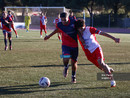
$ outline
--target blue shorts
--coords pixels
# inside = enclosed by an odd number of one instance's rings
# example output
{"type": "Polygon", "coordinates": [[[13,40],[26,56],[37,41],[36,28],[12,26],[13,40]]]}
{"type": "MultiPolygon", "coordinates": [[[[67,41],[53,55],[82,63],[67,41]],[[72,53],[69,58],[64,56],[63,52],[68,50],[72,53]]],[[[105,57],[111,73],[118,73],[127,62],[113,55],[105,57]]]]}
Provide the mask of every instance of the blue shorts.
{"type": "Polygon", "coordinates": [[[75,61],[77,61],[78,57],[78,47],[74,48],[75,47],[70,47],[63,45],[62,46],[62,55],[64,56],[68,56],[66,55],[70,56],[71,59],[75,61]]]}
{"type": "Polygon", "coordinates": [[[8,37],[11,37],[12,36],[12,32],[9,32],[5,30],[3,30],[3,34],[4,36],[7,32],[8,37]]]}

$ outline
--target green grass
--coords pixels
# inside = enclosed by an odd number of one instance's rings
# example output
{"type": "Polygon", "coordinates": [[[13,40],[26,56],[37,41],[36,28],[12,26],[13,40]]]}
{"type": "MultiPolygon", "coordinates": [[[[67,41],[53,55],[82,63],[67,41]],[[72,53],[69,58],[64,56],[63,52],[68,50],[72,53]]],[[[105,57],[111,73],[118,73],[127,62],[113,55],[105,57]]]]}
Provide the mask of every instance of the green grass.
{"type": "MultiPolygon", "coordinates": [[[[77,83],[72,85],[71,80],[71,66],[69,69],[69,74],[67,78],[65,79],[62,74],[63,68],[63,66],[62,59],[60,59],[61,49],[61,42],[59,42],[57,36],[55,35],[50,39],[48,41],[44,41],[43,38],[41,40],[40,36],[39,31],[35,31],[25,32],[25,30],[18,30],[19,37],[20,38],[16,39],[13,31],[13,49],[11,52],[10,50],[4,51],[4,47],[3,36],[2,31],[0,31],[0,98],[126,98],[130,97],[130,85],[129,81],[117,81],[117,86],[114,88],[110,88],[110,82],[108,81],[99,81],[95,78],[97,78],[97,73],[103,71],[101,71],[90,62],[87,60],[80,46],[79,49],[78,66],[77,75],[77,83]],[[38,83],[40,78],[42,77],[45,76],[49,78],[51,82],[51,86],[48,88],[43,88],[39,87],[38,83]]],[[[99,36],[97,34],[97,39],[101,45],[102,46],[105,59],[105,62],[112,67],[115,71],[116,72],[122,73],[126,73],[130,72],[130,34],[118,34],[110,33],[114,36],[121,38],[121,43],[119,44],[114,43],[114,41],[105,37],[99,36]]]]}

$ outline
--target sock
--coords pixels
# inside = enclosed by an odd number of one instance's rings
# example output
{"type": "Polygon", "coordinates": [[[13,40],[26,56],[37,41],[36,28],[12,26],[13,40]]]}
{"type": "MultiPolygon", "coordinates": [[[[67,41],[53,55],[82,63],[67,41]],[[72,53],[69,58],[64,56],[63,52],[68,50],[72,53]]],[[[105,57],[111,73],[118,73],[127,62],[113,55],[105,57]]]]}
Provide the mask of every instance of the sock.
{"type": "Polygon", "coordinates": [[[17,31],[15,29],[14,31],[17,36],[17,31]]]}
{"type": "Polygon", "coordinates": [[[61,37],[58,35],[59,40],[61,40],[61,37]]]}
{"type": "Polygon", "coordinates": [[[4,39],[5,46],[7,46],[7,39],[4,39]]]}
{"type": "Polygon", "coordinates": [[[68,69],[69,65],[68,63],[68,65],[64,65],[64,67],[68,69]]]}
{"type": "Polygon", "coordinates": [[[72,71],[72,77],[76,77],[76,72],[74,71],[72,71]]]}
{"type": "Polygon", "coordinates": [[[12,40],[9,40],[9,46],[13,45],[12,44],[12,40]]]}

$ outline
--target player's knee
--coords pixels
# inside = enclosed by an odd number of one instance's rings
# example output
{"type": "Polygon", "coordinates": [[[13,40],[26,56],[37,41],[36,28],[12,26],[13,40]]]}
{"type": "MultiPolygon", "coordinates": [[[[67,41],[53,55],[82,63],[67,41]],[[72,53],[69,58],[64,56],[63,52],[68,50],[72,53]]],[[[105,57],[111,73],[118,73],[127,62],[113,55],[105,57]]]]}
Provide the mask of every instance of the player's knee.
{"type": "Polygon", "coordinates": [[[64,58],[63,61],[64,65],[68,65],[69,61],[69,58],[64,58]]]}
{"type": "Polygon", "coordinates": [[[99,66],[101,66],[103,68],[105,65],[104,61],[101,59],[96,60],[98,61],[99,66]]]}

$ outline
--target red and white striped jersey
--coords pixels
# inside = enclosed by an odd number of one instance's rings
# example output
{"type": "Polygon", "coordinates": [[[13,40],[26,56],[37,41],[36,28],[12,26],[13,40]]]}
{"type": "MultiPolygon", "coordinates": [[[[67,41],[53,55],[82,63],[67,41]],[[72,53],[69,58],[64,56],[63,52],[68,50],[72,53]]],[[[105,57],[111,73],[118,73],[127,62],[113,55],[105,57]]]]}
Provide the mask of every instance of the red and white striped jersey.
{"type": "Polygon", "coordinates": [[[48,18],[46,16],[42,16],[41,18],[40,16],[40,25],[46,25],[46,21],[44,21],[48,18]]]}
{"type": "Polygon", "coordinates": [[[61,22],[61,19],[59,18],[55,18],[57,19],[54,19],[53,23],[56,24],[59,22],[61,22]]]}
{"type": "Polygon", "coordinates": [[[14,20],[14,16],[10,14],[11,15],[6,16],[12,19],[13,20],[14,20]]]}
{"type": "MultiPolygon", "coordinates": [[[[85,42],[85,45],[81,45],[82,47],[83,48],[88,49],[91,53],[95,51],[96,48],[100,47],[100,46],[97,40],[96,39],[95,33],[96,34],[100,34],[101,31],[96,29],[97,28],[91,27],[87,26],[89,27],[85,27],[85,31],[84,29],[82,36],[85,42]]],[[[81,42],[81,44],[82,44],[82,43],[81,42]]]]}

